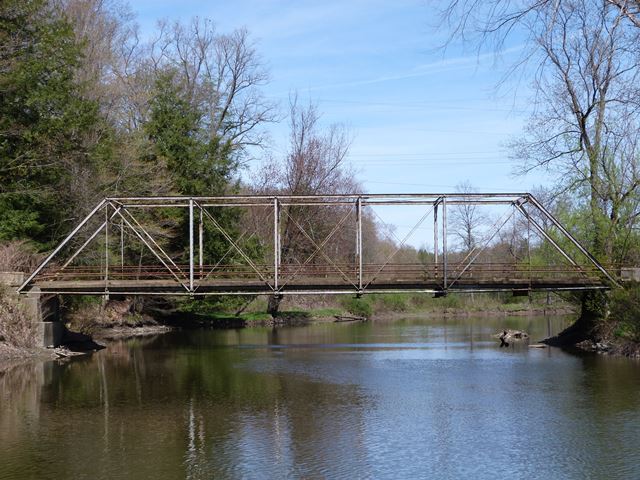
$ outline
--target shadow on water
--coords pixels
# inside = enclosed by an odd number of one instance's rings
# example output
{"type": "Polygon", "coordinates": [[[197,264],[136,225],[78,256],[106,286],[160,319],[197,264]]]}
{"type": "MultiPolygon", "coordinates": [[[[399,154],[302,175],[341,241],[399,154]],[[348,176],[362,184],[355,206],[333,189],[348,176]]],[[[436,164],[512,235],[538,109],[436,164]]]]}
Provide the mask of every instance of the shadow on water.
{"type": "Polygon", "coordinates": [[[640,440],[640,366],[634,361],[593,356],[575,357],[553,349],[537,350],[518,345],[503,350],[491,335],[503,328],[526,329],[535,338],[563,328],[570,319],[448,319],[433,321],[414,319],[387,323],[325,324],[294,328],[263,328],[228,330],[192,330],[113,342],[106,351],[64,362],[22,365],[0,375],[0,478],[271,478],[294,477],[327,478],[414,478],[430,474],[445,478],[495,478],[509,473],[516,478],[556,478],[559,470],[574,478],[590,472],[593,478],[626,478],[640,472],[640,457],[635,446],[640,440]]]}

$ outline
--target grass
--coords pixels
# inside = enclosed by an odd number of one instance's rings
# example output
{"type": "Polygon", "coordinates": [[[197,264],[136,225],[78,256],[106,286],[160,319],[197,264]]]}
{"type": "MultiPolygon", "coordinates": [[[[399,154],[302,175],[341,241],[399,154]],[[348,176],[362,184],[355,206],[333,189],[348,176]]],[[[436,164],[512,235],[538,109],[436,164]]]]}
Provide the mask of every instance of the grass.
{"type": "Polygon", "coordinates": [[[499,295],[478,294],[474,295],[459,295],[453,294],[443,297],[436,298],[427,294],[403,293],[395,294],[370,294],[359,299],[351,298],[343,298],[339,304],[347,311],[354,314],[366,316],[396,312],[400,313],[445,312],[457,311],[474,312],[492,311],[511,312],[527,311],[535,307],[539,308],[545,306],[546,297],[532,296],[531,301],[526,297],[515,297],[503,294],[499,295]]]}
{"type": "MultiPolygon", "coordinates": [[[[393,294],[369,294],[359,298],[348,296],[291,297],[286,297],[279,314],[279,318],[289,318],[308,319],[333,317],[346,314],[367,317],[392,313],[418,314],[422,312],[454,312],[458,311],[471,312],[521,312],[545,306],[546,296],[534,294],[530,299],[526,297],[515,297],[509,294],[493,294],[459,295],[453,294],[443,297],[435,298],[430,294],[408,293],[397,293],[393,294]]],[[[267,298],[257,297],[242,314],[238,315],[229,310],[221,315],[227,318],[231,317],[255,320],[267,320],[271,318],[266,314],[267,298]]]]}
{"type": "Polygon", "coordinates": [[[611,293],[610,312],[610,318],[618,324],[613,334],[620,338],[624,338],[635,341],[640,341],[640,283],[630,282],[622,289],[616,289],[611,293]]]}
{"type": "Polygon", "coordinates": [[[342,306],[347,312],[357,316],[370,317],[373,312],[373,308],[369,298],[363,298],[345,298],[342,302],[342,306]]]}
{"type": "Polygon", "coordinates": [[[271,315],[265,312],[244,312],[237,315],[232,312],[207,312],[206,317],[210,319],[226,320],[231,318],[235,318],[240,319],[247,321],[266,321],[272,319],[271,315]]]}
{"type": "Polygon", "coordinates": [[[308,312],[312,317],[317,318],[332,317],[343,314],[345,312],[340,308],[334,308],[328,307],[326,308],[321,308],[309,310],[308,312]]]}

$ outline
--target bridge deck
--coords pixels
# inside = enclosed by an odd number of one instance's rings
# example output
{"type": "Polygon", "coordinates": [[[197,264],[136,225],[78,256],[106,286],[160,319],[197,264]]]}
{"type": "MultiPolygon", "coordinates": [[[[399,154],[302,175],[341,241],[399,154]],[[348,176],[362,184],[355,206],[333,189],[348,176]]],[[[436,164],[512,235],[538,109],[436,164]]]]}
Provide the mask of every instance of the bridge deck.
{"type": "Polygon", "coordinates": [[[466,292],[480,291],[573,290],[607,288],[594,271],[572,268],[530,268],[512,264],[488,264],[474,265],[466,269],[456,264],[448,266],[446,284],[443,265],[369,265],[363,269],[361,282],[352,265],[307,265],[303,268],[298,265],[281,266],[276,290],[272,266],[256,265],[256,269],[244,265],[204,266],[193,274],[193,291],[189,291],[190,280],[188,266],[177,266],[169,270],[163,267],[149,267],[129,266],[110,268],[107,279],[104,271],[91,267],[78,267],[61,271],[42,272],[32,284],[43,292],[77,294],[98,294],[102,293],[196,295],[234,294],[313,293],[377,293],[399,291],[440,292],[444,290],[466,292]]]}

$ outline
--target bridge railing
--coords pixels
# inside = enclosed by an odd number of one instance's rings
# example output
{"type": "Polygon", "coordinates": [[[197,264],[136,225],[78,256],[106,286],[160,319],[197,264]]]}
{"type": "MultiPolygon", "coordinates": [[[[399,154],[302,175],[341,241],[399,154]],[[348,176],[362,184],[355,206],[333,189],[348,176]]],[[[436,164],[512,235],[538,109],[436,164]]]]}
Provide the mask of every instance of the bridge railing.
{"type": "MultiPolygon", "coordinates": [[[[584,281],[593,284],[600,282],[599,271],[593,267],[536,266],[508,263],[484,263],[472,265],[465,270],[456,281],[461,282],[477,280],[539,281],[544,280],[569,281],[584,281]]],[[[416,283],[444,279],[443,263],[426,265],[418,264],[363,264],[362,273],[365,282],[376,276],[374,283],[393,282],[412,282],[416,283]]],[[[297,283],[329,282],[334,283],[348,283],[339,272],[350,274],[352,280],[356,281],[358,274],[357,266],[345,263],[336,265],[316,264],[306,265],[304,271],[300,272],[298,265],[280,265],[279,272],[280,278],[285,280],[294,274],[297,283]]],[[[163,266],[149,265],[110,266],[108,279],[113,282],[144,280],[175,281],[174,272],[188,281],[189,264],[178,264],[172,272],[163,266]]],[[[213,283],[222,280],[236,280],[250,283],[259,281],[253,266],[233,264],[205,265],[194,272],[194,281],[213,283]]],[[[53,269],[40,273],[38,283],[60,281],[104,281],[104,268],[89,266],[73,266],[61,271],[53,269]]],[[[270,264],[255,264],[265,277],[273,279],[275,275],[274,267],[270,264]]],[[[449,264],[451,279],[455,278],[456,272],[461,272],[466,264],[449,264]]]]}

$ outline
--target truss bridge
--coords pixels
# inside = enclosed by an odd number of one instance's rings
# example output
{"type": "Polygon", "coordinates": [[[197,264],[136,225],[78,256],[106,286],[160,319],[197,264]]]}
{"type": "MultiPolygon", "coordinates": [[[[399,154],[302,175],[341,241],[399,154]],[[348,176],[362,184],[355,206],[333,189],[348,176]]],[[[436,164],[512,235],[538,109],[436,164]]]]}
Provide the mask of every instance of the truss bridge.
{"type": "Polygon", "coordinates": [[[17,290],[23,294],[37,288],[41,293],[89,295],[214,295],[365,294],[374,293],[423,292],[439,296],[454,292],[513,292],[517,295],[537,291],[606,289],[618,284],[618,271],[602,264],[530,193],[445,193],[441,194],[365,194],[293,196],[283,195],[253,195],[214,197],[113,197],[102,199],[36,269],[17,290]]]}

